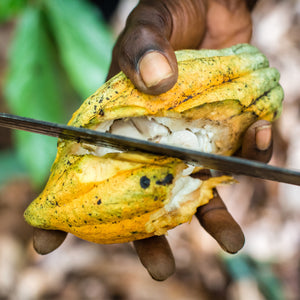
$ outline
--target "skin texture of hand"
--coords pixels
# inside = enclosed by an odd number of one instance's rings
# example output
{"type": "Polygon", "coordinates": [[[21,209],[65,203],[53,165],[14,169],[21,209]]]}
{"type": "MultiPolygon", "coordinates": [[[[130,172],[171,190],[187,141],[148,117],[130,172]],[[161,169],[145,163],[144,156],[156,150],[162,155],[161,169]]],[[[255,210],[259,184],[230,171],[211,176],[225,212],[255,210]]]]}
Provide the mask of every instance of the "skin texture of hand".
{"type": "MultiPolygon", "coordinates": [[[[229,47],[238,43],[246,43],[250,42],[252,30],[251,18],[250,14],[256,0],[153,0],[142,0],[129,16],[124,30],[119,37],[113,51],[113,58],[109,72],[108,79],[122,70],[132,81],[139,90],[149,94],[160,94],[170,89],[177,82],[178,72],[174,50],[183,49],[220,48],[229,47]]],[[[231,216],[219,195],[216,191],[214,198],[207,204],[198,209],[196,216],[200,223],[210,235],[216,239],[222,249],[230,253],[235,253],[243,247],[244,237],[240,227],[231,216]]],[[[134,242],[134,246],[142,263],[154,280],[166,280],[175,270],[175,264],[172,252],[165,236],[160,236],[134,242]]],[[[241,149],[237,155],[246,158],[266,162],[270,159],[272,151],[272,132],[271,125],[265,121],[258,121],[249,128],[245,135],[241,149]]],[[[62,232],[39,230],[34,230],[34,247],[40,254],[46,254],[57,248],[63,241],[66,235],[62,232]]],[[[201,180],[211,176],[207,171],[197,175],[201,180]]]]}

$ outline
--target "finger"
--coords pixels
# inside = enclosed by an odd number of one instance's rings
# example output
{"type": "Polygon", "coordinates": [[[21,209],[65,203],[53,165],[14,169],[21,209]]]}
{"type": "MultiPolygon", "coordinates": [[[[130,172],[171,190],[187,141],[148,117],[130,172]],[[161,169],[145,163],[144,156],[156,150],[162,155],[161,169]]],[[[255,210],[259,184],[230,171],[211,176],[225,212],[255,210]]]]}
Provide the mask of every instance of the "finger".
{"type": "Polygon", "coordinates": [[[157,34],[157,29],[143,26],[143,27],[135,29],[135,32],[125,36],[120,46],[121,53],[118,56],[118,62],[120,67],[138,89],[143,92],[154,95],[162,93],[168,90],[176,83],[178,76],[178,72],[177,63],[174,51],[167,40],[164,37],[157,34]],[[134,41],[131,40],[135,38],[138,40],[138,44],[134,48],[134,41]],[[130,50],[131,57],[125,55],[125,52],[129,53],[130,50]]]}
{"type": "MultiPolygon", "coordinates": [[[[200,223],[207,232],[218,242],[222,249],[229,253],[236,253],[243,247],[245,240],[243,233],[240,227],[228,211],[224,203],[217,192],[216,190],[214,193],[214,198],[209,201],[206,205],[201,206],[197,209],[196,216],[200,223]]],[[[201,170],[203,171],[195,176],[203,180],[207,179],[211,176],[208,170],[201,170]]]]}
{"type": "Polygon", "coordinates": [[[167,240],[164,236],[155,236],[153,237],[136,241],[134,241],[134,246],[142,264],[145,267],[152,278],[158,281],[162,281],[166,279],[170,276],[175,272],[175,261],[171,249],[167,240]]]}
{"type": "Polygon", "coordinates": [[[112,77],[114,75],[121,69],[126,75],[140,91],[150,94],[159,94],[168,90],[176,83],[178,76],[178,72],[177,63],[174,51],[166,37],[162,33],[155,24],[149,24],[145,25],[133,25],[124,31],[120,36],[114,48],[112,63],[109,71],[108,78],[112,77]]]}
{"type": "Polygon", "coordinates": [[[240,157],[241,156],[245,158],[259,161],[264,162],[268,162],[272,155],[273,142],[272,139],[272,128],[271,124],[267,121],[263,120],[259,120],[250,126],[246,132],[243,140],[240,157]]]}
{"type": "Polygon", "coordinates": [[[38,228],[34,228],[33,231],[33,246],[37,253],[44,255],[49,253],[53,251],[59,247],[63,242],[65,239],[67,235],[67,233],[63,231],[55,230],[46,230],[38,228]]]}
{"type": "Polygon", "coordinates": [[[181,48],[194,48],[200,43],[204,30],[204,22],[199,11],[204,15],[203,1],[195,0],[180,1],[170,0],[164,1],[159,0],[155,1],[140,1],[140,3],[129,16],[124,30],[118,39],[114,48],[112,62],[109,72],[108,79],[121,70],[127,75],[138,89],[149,94],[159,94],[168,90],[176,83],[178,75],[177,63],[174,50],[181,48]]]}

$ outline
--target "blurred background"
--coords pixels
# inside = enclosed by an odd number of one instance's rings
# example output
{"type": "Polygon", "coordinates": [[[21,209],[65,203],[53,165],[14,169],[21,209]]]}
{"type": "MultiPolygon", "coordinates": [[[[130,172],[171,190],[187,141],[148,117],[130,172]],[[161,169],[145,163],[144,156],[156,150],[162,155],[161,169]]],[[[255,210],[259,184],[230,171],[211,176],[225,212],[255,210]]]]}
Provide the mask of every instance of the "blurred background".
{"type": "MultiPolygon", "coordinates": [[[[295,300],[300,298],[300,187],[238,176],[239,184],[219,190],[230,211],[243,228],[246,238],[245,248],[236,255],[228,255],[221,251],[217,244],[198,224],[196,220],[180,226],[169,232],[168,239],[173,250],[177,265],[177,273],[164,282],[156,282],[150,278],[140,263],[131,244],[101,245],[90,243],[69,235],[63,245],[51,254],[42,257],[35,253],[32,246],[32,229],[24,222],[23,213],[27,206],[43,188],[56,152],[56,139],[0,128],[0,299],[93,299],[114,300],[179,299],[278,300],[282,299],[295,300]]],[[[56,122],[66,123],[81,102],[104,82],[109,65],[114,40],[124,25],[127,15],[136,4],[137,0],[117,1],[99,1],[69,0],[38,0],[34,1],[18,0],[0,0],[0,111],[56,122]]],[[[285,93],[282,117],[274,124],[275,141],[273,158],[270,163],[279,166],[300,169],[300,2],[296,0],[263,0],[258,4],[253,14],[254,28],[253,43],[269,58],[271,66],[278,68],[285,93]]]]}

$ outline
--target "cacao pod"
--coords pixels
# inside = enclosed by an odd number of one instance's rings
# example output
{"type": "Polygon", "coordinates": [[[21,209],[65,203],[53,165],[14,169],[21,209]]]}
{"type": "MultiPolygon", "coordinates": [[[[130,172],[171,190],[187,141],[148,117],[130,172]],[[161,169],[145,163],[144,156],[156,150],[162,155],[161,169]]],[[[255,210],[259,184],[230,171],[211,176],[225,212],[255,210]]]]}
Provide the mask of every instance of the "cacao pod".
{"type": "MultiPolygon", "coordinates": [[[[273,121],[280,115],[282,104],[283,92],[279,82],[279,74],[277,70],[269,67],[267,58],[254,47],[247,44],[242,44],[220,50],[183,50],[176,53],[179,71],[178,81],[172,89],[165,93],[155,96],[144,94],[136,89],[128,78],[121,72],[106,83],[87,99],[75,113],[68,124],[73,126],[82,127],[140,138],[162,143],[167,143],[223,155],[231,155],[240,147],[243,134],[250,125],[259,119],[273,121]]],[[[191,219],[199,206],[207,203],[213,196],[213,189],[220,184],[230,183],[234,180],[228,176],[216,177],[203,181],[192,176],[198,169],[184,164],[180,159],[133,152],[120,152],[72,141],[59,140],[57,156],[52,168],[49,180],[45,188],[38,198],[32,202],[25,212],[25,218],[28,223],[35,227],[69,232],[83,239],[98,243],[115,243],[126,242],[166,233],[170,229],[191,219]]]]}

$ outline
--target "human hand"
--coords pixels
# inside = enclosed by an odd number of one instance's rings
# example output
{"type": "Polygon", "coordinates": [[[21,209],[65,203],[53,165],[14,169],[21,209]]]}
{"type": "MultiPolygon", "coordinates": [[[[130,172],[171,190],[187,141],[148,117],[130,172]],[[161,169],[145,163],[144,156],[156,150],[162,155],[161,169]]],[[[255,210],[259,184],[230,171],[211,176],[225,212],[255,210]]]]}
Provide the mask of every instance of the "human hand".
{"type": "MultiPolygon", "coordinates": [[[[230,1],[216,0],[210,0],[206,1],[196,0],[181,1],[177,0],[165,0],[149,1],[145,0],[140,2],[127,19],[126,27],[118,38],[113,53],[113,57],[108,76],[108,80],[121,70],[127,75],[138,89],[149,94],[159,94],[167,91],[176,83],[178,75],[177,63],[174,51],[179,49],[224,48],[239,43],[249,43],[252,32],[252,27],[250,11],[257,1],[234,0],[230,1]]],[[[234,253],[241,249],[244,243],[244,236],[239,225],[235,221],[227,210],[220,196],[215,191],[215,197],[206,205],[199,207],[196,216],[201,224],[216,240],[224,250],[230,253],[234,253]]],[[[175,263],[171,250],[165,237],[161,236],[133,242],[142,263],[155,280],[164,280],[175,271],[175,263]]],[[[258,121],[249,128],[245,135],[239,156],[266,162],[271,158],[272,146],[272,132],[270,124],[265,121],[258,121]]],[[[197,174],[203,179],[211,175],[207,173],[197,174]]]]}
{"type": "MultiPolygon", "coordinates": [[[[108,80],[121,70],[129,77],[137,88],[146,93],[153,94],[159,94],[168,90],[176,83],[178,74],[174,50],[186,48],[220,48],[229,47],[237,43],[250,42],[252,28],[249,7],[256,1],[241,0],[230,1],[212,0],[188,0],[184,1],[174,0],[139,1],[140,2],[130,15],[125,28],[119,37],[113,52],[113,57],[108,76],[108,80]]],[[[227,210],[222,200],[216,192],[214,198],[207,204],[198,209],[196,216],[201,224],[216,240],[224,250],[230,253],[234,253],[241,249],[244,243],[244,237],[239,225],[235,221],[227,210]]],[[[175,262],[169,245],[164,235],[134,242],[134,245],[142,263],[154,279],[163,280],[169,277],[175,270],[175,262]]],[[[264,121],[259,121],[251,126],[245,135],[240,153],[241,156],[267,162],[271,155],[272,134],[270,124],[264,121]]],[[[34,247],[40,253],[45,254],[51,252],[61,244],[66,236],[65,232],[34,229],[34,247]]],[[[203,179],[210,175],[205,172],[198,175],[203,179]]]]}

